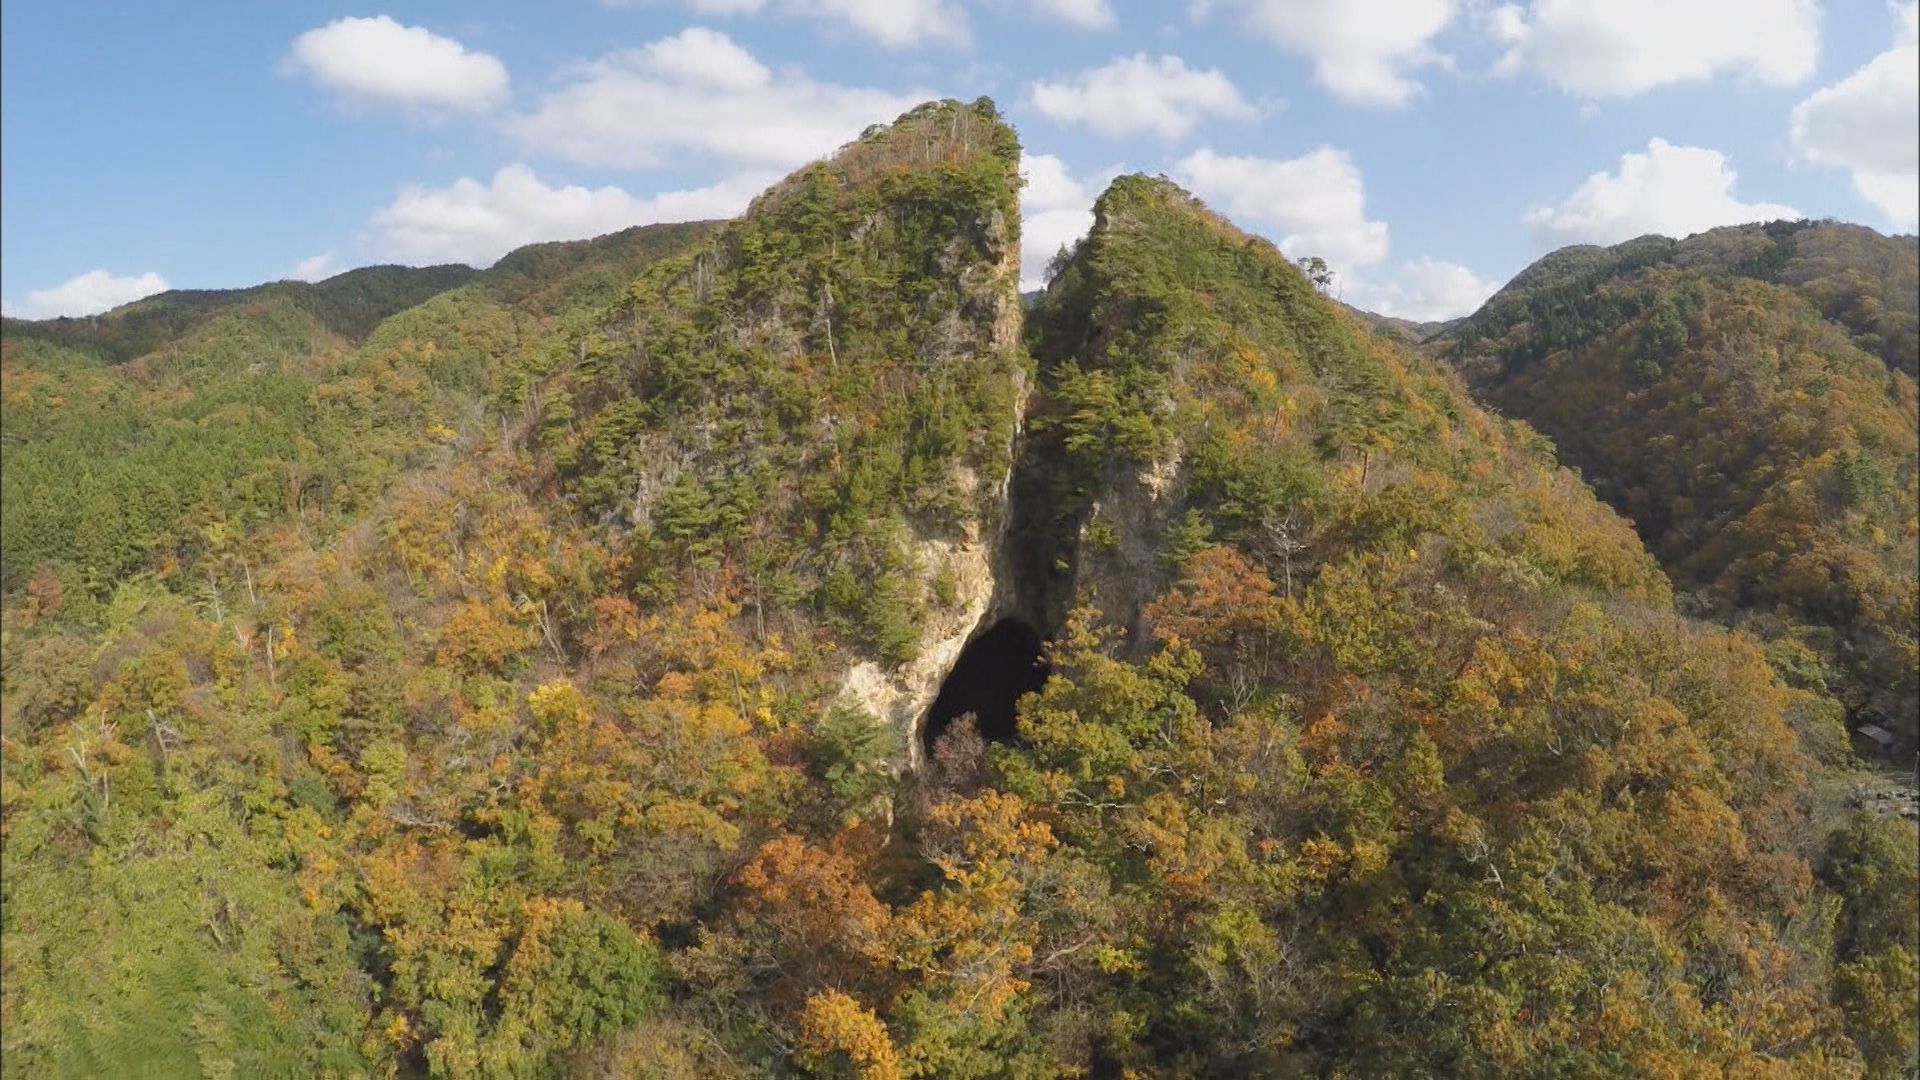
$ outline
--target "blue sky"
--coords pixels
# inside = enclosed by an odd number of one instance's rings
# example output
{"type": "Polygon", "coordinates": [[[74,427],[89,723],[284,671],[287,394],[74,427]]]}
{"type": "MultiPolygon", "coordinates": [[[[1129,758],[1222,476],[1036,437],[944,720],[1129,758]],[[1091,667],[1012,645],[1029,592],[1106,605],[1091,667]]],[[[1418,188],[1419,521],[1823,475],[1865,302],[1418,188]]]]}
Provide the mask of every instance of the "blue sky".
{"type": "Polygon", "coordinates": [[[1911,232],[1920,195],[1920,80],[1914,4],[1871,0],[1239,0],[555,0],[542,4],[106,3],[8,1],[0,15],[0,291],[11,314],[85,314],[163,287],[228,287],[377,263],[488,262],[519,243],[593,235],[634,223],[732,214],[770,180],[925,96],[995,97],[1028,148],[1026,278],[1087,224],[1090,201],[1115,171],[1164,172],[1291,254],[1327,257],[1349,302],[1419,319],[1458,315],[1551,247],[1780,216],[1828,216],[1911,232]]]}

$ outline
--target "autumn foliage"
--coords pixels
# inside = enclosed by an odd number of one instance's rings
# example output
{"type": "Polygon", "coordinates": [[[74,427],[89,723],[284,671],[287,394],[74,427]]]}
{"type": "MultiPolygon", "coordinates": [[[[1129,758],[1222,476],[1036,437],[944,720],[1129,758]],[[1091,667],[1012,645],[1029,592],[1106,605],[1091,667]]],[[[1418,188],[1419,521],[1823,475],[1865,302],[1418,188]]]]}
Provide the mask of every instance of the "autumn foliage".
{"type": "MultiPolygon", "coordinates": [[[[1728,629],[1679,610],[1655,552],[1526,426],[1480,410],[1450,371],[1345,315],[1268,242],[1247,236],[1162,179],[1121,177],[1017,336],[1018,143],[990,103],[933,102],[776,187],[739,221],[530,249],[351,336],[330,331],[276,352],[246,336],[311,329],[276,306],[196,317],[138,352],[6,327],[5,406],[43,462],[9,483],[0,759],[4,1075],[591,1077],[1488,1076],[1901,1076],[1915,1054],[1916,867],[1909,825],[1844,805],[1853,772],[1827,674],[1846,639],[1728,629]],[[932,552],[1001,543],[995,585],[1044,636],[1049,676],[1000,743],[961,717],[933,747],[873,716],[848,686],[913,671],[927,624],[960,601],[932,552]],[[101,470],[78,488],[137,528],[126,537],[46,510],[48,472],[101,452],[64,408],[81,400],[111,421],[136,471],[101,470]],[[200,407],[259,455],[231,499],[187,483],[200,407]]],[[[1875,464],[1881,403],[1836,380],[1819,416],[1855,425],[1803,460],[1775,461],[1778,492],[1709,512],[1749,523],[1691,555],[1716,588],[1839,605],[1893,635],[1912,587],[1886,568],[1912,478],[1875,464]]],[[[1905,325],[1821,264],[1852,338],[1805,338],[1758,287],[1718,284],[1688,326],[1858,365],[1868,336],[1905,325]]],[[[1671,508],[1694,479],[1648,480],[1671,508]]]]}

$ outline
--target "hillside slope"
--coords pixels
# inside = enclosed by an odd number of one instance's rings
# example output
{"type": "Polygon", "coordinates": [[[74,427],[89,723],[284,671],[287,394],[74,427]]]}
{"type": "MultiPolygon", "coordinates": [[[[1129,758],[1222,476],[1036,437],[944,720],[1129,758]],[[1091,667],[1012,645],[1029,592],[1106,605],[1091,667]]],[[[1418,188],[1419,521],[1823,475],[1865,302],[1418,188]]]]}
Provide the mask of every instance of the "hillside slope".
{"type": "Polygon", "coordinates": [[[381,319],[470,280],[478,272],[462,264],[421,268],[382,266],[354,269],[315,283],[284,281],[240,289],[169,290],[94,316],[33,321],[9,318],[0,323],[0,335],[13,340],[37,339],[94,355],[109,362],[126,361],[148,353],[185,334],[197,324],[237,309],[261,309],[278,305],[300,309],[326,332],[353,341],[364,337],[381,319]]]}
{"type": "Polygon", "coordinates": [[[1651,236],[1609,249],[1565,249],[1528,268],[1478,313],[1428,346],[1461,371],[1483,401],[1540,429],[1612,505],[1629,517],[1679,586],[1697,594],[1705,612],[1754,630],[1774,643],[1775,660],[1806,684],[1831,690],[1855,718],[1899,732],[1912,750],[1920,711],[1915,675],[1920,609],[1915,586],[1917,434],[1914,319],[1916,250],[1911,237],[1890,239],[1855,226],[1780,223],[1716,230],[1679,242],[1651,236]]]}
{"type": "MultiPolygon", "coordinates": [[[[1909,830],[1841,808],[1814,751],[1840,738],[1830,701],[1777,679],[1755,641],[1677,616],[1667,580],[1632,531],[1523,425],[1481,411],[1449,370],[1341,312],[1267,242],[1246,236],[1167,182],[1126,176],[1101,197],[1093,231],[1031,311],[1019,299],[1018,142],[990,101],[927,103],[775,185],[738,219],[531,249],[385,320],[359,344],[283,350],[261,323],[216,319],[140,359],[117,407],[177,425],[256,412],[307,440],[240,509],[202,494],[139,522],[160,536],[112,568],[52,553],[9,580],[0,657],[0,1075],[527,1076],[1699,1075],[1894,1076],[1911,1056],[1920,926],[1900,901],[1920,886],[1909,830]],[[224,398],[270,372],[285,380],[282,404],[224,398]]],[[[32,378],[20,447],[73,447],[66,389],[32,378]]],[[[193,477],[186,467],[146,478],[168,500],[193,477]]],[[[27,502],[28,536],[58,512],[27,502]]]]}
{"type": "Polygon", "coordinates": [[[716,575],[761,618],[797,619],[787,630],[806,637],[823,628],[852,664],[847,687],[862,706],[897,728],[910,729],[944,671],[993,601],[991,567],[1012,443],[1026,384],[1019,341],[1017,142],[987,102],[974,108],[947,101],[924,106],[780,183],[699,251],[652,268],[582,344],[579,360],[546,387],[542,437],[570,506],[623,532],[631,588],[657,603],[716,588],[716,575]]]}
{"type": "MultiPolygon", "coordinates": [[[[643,229],[594,248],[555,244],[515,254],[478,279],[385,320],[359,347],[274,350],[271,334],[239,312],[157,358],[209,374],[152,379],[67,357],[124,416],[140,416],[163,390],[182,426],[273,374],[285,392],[266,420],[291,427],[301,482],[236,509],[192,499],[193,462],[146,479],[167,502],[125,534],[140,545],[123,563],[75,565],[93,522],[29,498],[7,521],[49,539],[8,588],[4,713],[6,1075],[151,1073],[519,1075],[557,1071],[565,1051],[597,1042],[615,1074],[655,1074],[659,1055],[711,1055],[699,1009],[666,1013],[630,1043],[607,1041],[660,1010],[665,938],[692,967],[691,927],[725,928],[736,873],[763,841],[791,832],[872,847],[906,743],[867,712],[912,655],[964,640],[976,608],[1019,401],[1017,144],[988,104],[934,103],[779,185],[737,223],[643,229]]],[[[64,438],[96,437],[30,350],[8,400],[44,427],[6,425],[50,463],[29,494],[98,466],[64,438]]],[[[758,1059],[792,1050],[785,1028],[754,1027],[767,1001],[731,1015],[728,1045],[758,1059]]],[[[931,697],[939,672],[927,671],[909,691],[931,697]]]]}
{"type": "Polygon", "coordinates": [[[691,241],[705,226],[673,226],[622,232],[595,241],[524,248],[477,277],[466,267],[378,267],[342,274],[315,285],[285,282],[243,290],[164,293],[88,320],[6,321],[0,330],[0,435],[7,457],[0,503],[4,516],[0,585],[12,594],[35,572],[77,591],[100,593],[134,570],[174,569],[266,522],[287,519],[332,528],[364,511],[392,479],[450,440],[464,416],[491,394],[509,353],[538,351],[568,311],[596,310],[651,258],[691,241]]]}
{"type": "Polygon", "coordinates": [[[1091,603],[1065,621],[1046,688],[1020,711],[1021,748],[993,754],[989,775],[1047,835],[1045,869],[1024,869],[1029,956],[1050,958],[1017,972],[1050,1039],[1085,1038],[1093,1067],[1210,1075],[1589,1075],[1778,1067],[1808,1074],[1848,1071],[1847,992],[1821,984],[1837,948],[1790,914],[1832,903],[1809,875],[1827,827],[1806,819],[1813,769],[1800,746],[1834,738],[1834,717],[1773,677],[1755,644],[1675,617],[1662,579],[1623,522],[1591,497],[1524,428],[1483,414],[1443,372],[1341,313],[1266,242],[1240,233],[1163,180],[1121,178],[1098,202],[1095,227],[1033,316],[1039,383],[1023,497],[1053,512],[1034,526],[1059,607],[1091,603]],[[1125,1017],[1121,1030],[1073,1028],[1091,1017],[1125,1017]],[[1047,881],[1074,881],[1069,898],[1051,899],[1047,881]]]}

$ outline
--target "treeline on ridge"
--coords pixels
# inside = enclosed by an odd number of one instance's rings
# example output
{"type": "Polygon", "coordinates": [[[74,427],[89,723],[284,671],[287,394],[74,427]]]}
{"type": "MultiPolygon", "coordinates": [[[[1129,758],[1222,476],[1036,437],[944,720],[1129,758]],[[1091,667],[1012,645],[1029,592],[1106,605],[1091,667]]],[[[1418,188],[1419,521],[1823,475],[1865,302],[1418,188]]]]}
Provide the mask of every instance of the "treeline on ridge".
{"type": "MultiPolygon", "coordinates": [[[[1914,1056],[1920,873],[1909,825],[1846,807],[1841,707],[1778,643],[1676,612],[1671,554],[1599,499],[1532,428],[1476,406],[1450,367],[1341,311],[1268,242],[1246,235],[1164,179],[1120,177],[1031,311],[1018,298],[1019,141],[988,100],[926,104],[776,185],[739,218],[526,250],[348,336],[292,305],[242,302],[124,358],[6,326],[0,344],[7,460],[0,780],[3,1075],[447,1076],[1758,1075],[1900,1077],[1914,1056]],[[915,734],[864,712],[861,687],[920,669],[954,622],[1011,588],[1048,646],[1051,676],[1001,744],[958,722],[909,770],[915,734]]],[[[1817,333],[1755,280],[1715,283],[1682,319],[1689,339],[1726,325],[1853,372],[1886,319],[1817,333]]],[[[1637,312],[1597,341],[1664,333],[1637,312]]],[[[1524,318],[1485,335],[1518,342],[1524,318]]]]}

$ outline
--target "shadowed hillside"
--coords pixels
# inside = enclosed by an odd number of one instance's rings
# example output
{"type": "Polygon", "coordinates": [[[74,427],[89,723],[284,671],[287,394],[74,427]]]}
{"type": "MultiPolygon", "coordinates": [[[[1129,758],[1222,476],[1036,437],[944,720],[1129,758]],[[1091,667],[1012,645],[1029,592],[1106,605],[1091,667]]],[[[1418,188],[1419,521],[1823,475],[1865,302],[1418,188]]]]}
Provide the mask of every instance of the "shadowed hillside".
{"type": "Polygon", "coordinates": [[[1697,595],[1702,611],[1760,633],[1783,674],[1841,699],[1856,724],[1871,722],[1901,734],[1907,751],[1916,744],[1919,605],[1915,592],[1916,514],[1915,279],[1914,237],[1888,238],[1858,226],[1803,222],[1719,229],[1680,242],[1649,236],[1612,248],[1566,248],[1529,267],[1476,314],[1429,345],[1460,370],[1483,401],[1540,429],[1608,502],[1632,519],[1678,585],[1697,595]]]}

